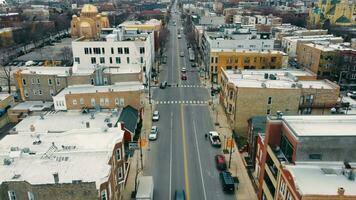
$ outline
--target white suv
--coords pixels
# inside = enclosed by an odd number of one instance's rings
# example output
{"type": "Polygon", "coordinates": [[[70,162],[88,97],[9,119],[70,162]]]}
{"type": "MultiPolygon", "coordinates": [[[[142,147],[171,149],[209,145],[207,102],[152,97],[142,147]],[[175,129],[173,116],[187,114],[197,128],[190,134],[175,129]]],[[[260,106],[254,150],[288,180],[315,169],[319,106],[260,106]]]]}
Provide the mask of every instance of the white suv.
{"type": "Polygon", "coordinates": [[[157,110],[153,112],[152,121],[159,121],[159,117],[160,117],[159,113],[157,110]]]}
{"type": "Polygon", "coordinates": [[[149,136],[149,140],[156,140],[157,138],[158,133],[158,129],[157,126],[152,126],[149,136]]]}

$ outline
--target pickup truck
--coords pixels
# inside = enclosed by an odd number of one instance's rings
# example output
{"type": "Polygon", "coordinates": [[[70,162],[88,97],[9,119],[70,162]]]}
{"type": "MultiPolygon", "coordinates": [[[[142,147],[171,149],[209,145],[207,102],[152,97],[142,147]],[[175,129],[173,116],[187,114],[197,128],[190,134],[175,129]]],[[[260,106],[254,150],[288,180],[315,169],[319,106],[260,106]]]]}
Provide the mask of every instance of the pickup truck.
{"type": "Polygon", "coordinates": [[[213,146],[219,148],[221,147],[221,142],[218,132],[214,131],[210,131],[208,134],[209,139],[212,145],[213,146]]]}

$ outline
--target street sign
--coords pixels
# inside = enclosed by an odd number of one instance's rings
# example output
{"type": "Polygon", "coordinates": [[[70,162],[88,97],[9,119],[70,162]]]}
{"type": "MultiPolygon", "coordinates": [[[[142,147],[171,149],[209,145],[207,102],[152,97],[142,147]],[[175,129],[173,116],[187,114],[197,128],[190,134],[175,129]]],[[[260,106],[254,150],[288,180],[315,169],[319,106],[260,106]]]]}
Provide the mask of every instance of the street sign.
{"type": "Polygon", "coordinates": [[[130,142],[129,145],[129,149],[133,150],[138,149],[139,149],[139,146],[137,142],[130,142]]]}

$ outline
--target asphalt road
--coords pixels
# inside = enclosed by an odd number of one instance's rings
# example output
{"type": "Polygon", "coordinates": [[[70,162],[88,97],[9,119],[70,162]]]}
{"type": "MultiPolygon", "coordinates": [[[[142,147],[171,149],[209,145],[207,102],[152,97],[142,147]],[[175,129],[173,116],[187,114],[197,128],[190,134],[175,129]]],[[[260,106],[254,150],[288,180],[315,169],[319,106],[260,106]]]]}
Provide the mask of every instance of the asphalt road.
{"type": "Polygon", "coordinates": [[[204,134],[209,131],[215,129],[209,113],[207,102],[210,98],[208,89],[202,86],[199,79],[197,69],[190,66],[186,41],[182,33],[182,39],[177,39],[177,31],[181,26],[180,20],[178,15],[174,13],[175,6],[173,6],[172,12],[173,16],[169,25],[170,35],[167,46],[167,62],[166,66],[160,68],[159,80],[167,82],[178,87],[168,87],[164,89],[155,88],[152,92],[153,99],[155,103],[154,108],[160,112],[160,120],[152,124],[159,126],[158,140],[149,142],[149,149],[147,157],[148,162],[145,167],[145,174],[153,175],[155,184],[154,197],[155,200],[167,200],[174,199],[174,194],[176,190],[185,190],[186,195],[188,200],[215,200],[234,199],[234,195],[228,195],[223,192],[219,179],[219,175],[214,162],[214,156],[220,152],[220,149],[213,148],[207,139],[205,139],[204,134]],[[187,75],[188,79],[186,81],[180,80],[180,71],[183,66],[187,69],[187,75]],[[184,57],[179,56],[180,51],[186,52],[184,57]],[[184,85],[196,86],[198,87],[184,87],[184,85]],[[177,23],[177,26],[173,26],[174,19],[177,23]],[[197,101],[201,103],[193,103],[197,101]]]}

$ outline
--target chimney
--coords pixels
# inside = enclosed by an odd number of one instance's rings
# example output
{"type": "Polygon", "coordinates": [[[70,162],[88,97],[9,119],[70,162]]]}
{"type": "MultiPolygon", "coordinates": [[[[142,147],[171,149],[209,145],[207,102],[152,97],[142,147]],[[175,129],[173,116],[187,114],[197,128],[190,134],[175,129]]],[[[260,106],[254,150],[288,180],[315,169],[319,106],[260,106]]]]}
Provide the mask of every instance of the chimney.
{"type": "Polygon", "coordinates": [[[339,187],[337,191],[338,195],[343,196],[345,192],[345,189],[343,187],[339,187]]]}
{"type": "Polygon", "coordinates": [[[59,182],[59,177],[58,173],[53,173],[53,176],[55,184],[58,184],[59,182]]]}

